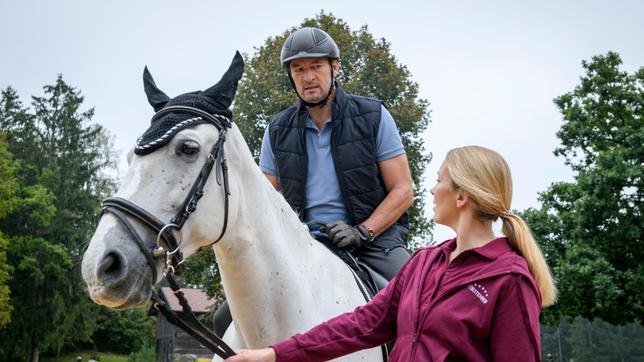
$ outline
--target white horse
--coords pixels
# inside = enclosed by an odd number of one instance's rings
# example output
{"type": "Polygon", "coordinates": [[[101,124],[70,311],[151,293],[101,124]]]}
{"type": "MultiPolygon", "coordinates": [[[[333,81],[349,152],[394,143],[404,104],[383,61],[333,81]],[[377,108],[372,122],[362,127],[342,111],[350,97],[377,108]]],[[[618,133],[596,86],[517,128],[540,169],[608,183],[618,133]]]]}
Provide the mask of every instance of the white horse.
{"type": "MultiPolygon", "coordinates": [[[[233,349],[263,347],[303,331],[329,318],[352,309],[365,302],[350,269],[339,259],[312,237],[282,196],[271,185],[257,166],[238,128],[233,124],[226,134],[225,153],[229,169],[230,190],[227,228],[221,239],[213,246],[226,296],[234,322],[223,337],[233,349]]],[[[210,149],[218,139],[219,129],[209,124],[199,124],[184,128],[174,135],[165,145],[146,155],[132,155],[126,175],[116,195],[133,202],[167,223],[176,213],[197,177],[210,149]]],[[[83,257],[82,272],[91,297],[95,302],[115,309],[142,306],[149,300],[155,279],[144,254],[112,214],[103,215],[83,257]]],[[[220,235],[224,221],[224,191],[217,181],[216,164],[204,188],[204,194],[197,208],[177,234],[180,250],[186,258],[200,248],[211,244],[220,235]]],[[[191,94],[223,101],[226,109],[232,101],[243,63],[237,54],[227,73],[218,84],[205,91],[191,94]]],[[[156,86],[147,72],[148,78],[145,83],[149,101],[157,111],[170,100],[156,86]]],[[[379,347],[345,356],[342,361],[382,361],[382,355],[379,347]]],[[[148,244],[154,245],[156,234],[133,219],[132,224],[148,244]]],[[[165,265],[159,259],[154,263],[159,275],[165,265]]]]}

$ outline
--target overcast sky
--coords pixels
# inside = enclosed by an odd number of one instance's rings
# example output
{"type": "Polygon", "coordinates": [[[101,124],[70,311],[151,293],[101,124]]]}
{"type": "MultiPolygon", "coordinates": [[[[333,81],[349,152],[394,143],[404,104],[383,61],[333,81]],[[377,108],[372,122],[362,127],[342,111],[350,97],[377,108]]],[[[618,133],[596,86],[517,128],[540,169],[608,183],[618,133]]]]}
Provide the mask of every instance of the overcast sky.
{"type": "MultiPolygon", "coordinates": [[[[537,207],[537,193],[546,189],[551,182],[572,179],[571,172],[551,152],[559,144],[555,134],[563,121],[551,99],[573,89],[582,73],[581,60],[612,50],[621,54],[625,69],[631,72],[644,65],[644,1],[638,1],[406,1],[242,1],[68,1],[0,0],[0,88],[15,87],[26,105],[32,95],[42,95],[42,85],[53,83],[59,72],[65,81],[81,90],[87,107],[96,107],[94,121],[103,124],[114,137],[115,145],[123,161],[127,151],[147,126],[152,112],[143,93],[141,76],[144,65],[148,65],[158,85],[170,96],[208,87],[218,80],[228,66],[235,50],[251,55],[270,36],[277,35],[324,10],[346,21],[353,30],[367,24],[373,36],[390,41],[392,52],[400,63],[407,66],[420,89],[420,95],[431,102],[432,121],[425,136],[427,150],[433,153],[435,159],[428,167],[426,181],[431,184],[447,150],[462,145],[479,144],[499,151],[508,161],[514,174],[514,209],[537,207]]],[[[446,227],[436,227],[436,239],[442,240],[454,235],[446,227]]],[[[428,210],[431,217],[431,198],[428,193],[428,210]]]]}

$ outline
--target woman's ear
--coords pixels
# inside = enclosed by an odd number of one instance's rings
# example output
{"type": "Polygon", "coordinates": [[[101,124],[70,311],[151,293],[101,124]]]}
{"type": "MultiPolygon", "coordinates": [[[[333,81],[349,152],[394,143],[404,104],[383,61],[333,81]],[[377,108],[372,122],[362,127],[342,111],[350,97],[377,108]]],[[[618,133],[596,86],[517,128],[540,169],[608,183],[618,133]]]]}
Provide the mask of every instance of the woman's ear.
{"type": "Polygon", "coordinates": [[[465,194],[459,192],[457,195],[456,204],[457,208],[461,208],[466,206],[469,202],[469,197],[465,194]]]}

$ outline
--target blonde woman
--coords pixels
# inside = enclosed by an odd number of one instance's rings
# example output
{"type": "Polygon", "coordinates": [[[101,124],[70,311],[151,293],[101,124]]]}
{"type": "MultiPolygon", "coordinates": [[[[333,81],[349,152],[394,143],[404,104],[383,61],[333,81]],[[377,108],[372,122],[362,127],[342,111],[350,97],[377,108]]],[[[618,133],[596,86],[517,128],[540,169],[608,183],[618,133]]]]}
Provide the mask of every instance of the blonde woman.
{"type": "Polygon", "coordinates": [[[422,249],[404,266],[393,280],[369,303],[321,324],[303,334],[298,334],[267,349],[244,351],[226,361],[324,361],[396,339],[389,361],[541,361],[539,315],[541,307],[555,303],[556,291],[550,271],[524,220],[510,211],[512,184],[509,166],[497,152],[478,146],[468,146],[450,150],[438,173],[437,183],[430,191],[434,197],[436,222],[451,227],[458,237],[435,246],[422,249]],[[501,218],[503,237],[494,236],[492,223],[501,218]]]}

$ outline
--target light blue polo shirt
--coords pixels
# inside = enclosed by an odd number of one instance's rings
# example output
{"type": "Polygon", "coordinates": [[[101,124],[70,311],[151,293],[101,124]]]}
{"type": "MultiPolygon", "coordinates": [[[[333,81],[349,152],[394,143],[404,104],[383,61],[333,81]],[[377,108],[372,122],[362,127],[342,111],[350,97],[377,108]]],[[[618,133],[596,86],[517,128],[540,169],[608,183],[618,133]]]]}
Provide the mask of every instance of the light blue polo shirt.
{"type": "MultiPolygon", "coordinates": [[[[308,117],[305,134],[305,138],[308,160],[308,171],[306,195],[305,222],[318,221],[324,224],[338,220],[348,221],[346,209],[342,197],[332,157],[330,144],[332,127],[332,119],[327,120],[322,129],[318,130],[312,120],[308,117]]],[[[379,162],[404,154],[404,149],[394,119],[385,107],[381,106],[381,119],[377,134],[376,144],[377,160],[379,162]]],[[[273,152],[270,144],[269,127],[267,127],[263,135],[259,166],[263,173],[278,176],[273,152]]]]}

